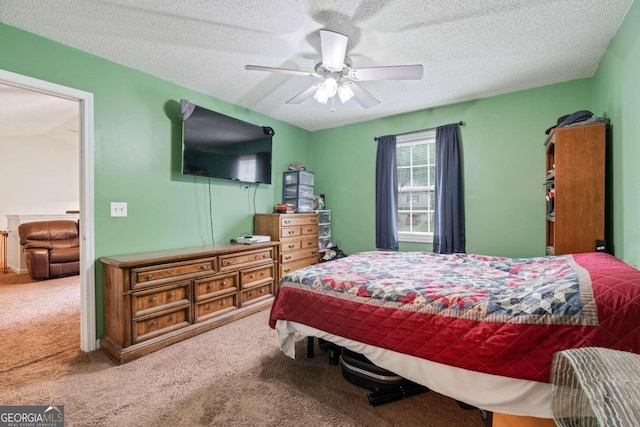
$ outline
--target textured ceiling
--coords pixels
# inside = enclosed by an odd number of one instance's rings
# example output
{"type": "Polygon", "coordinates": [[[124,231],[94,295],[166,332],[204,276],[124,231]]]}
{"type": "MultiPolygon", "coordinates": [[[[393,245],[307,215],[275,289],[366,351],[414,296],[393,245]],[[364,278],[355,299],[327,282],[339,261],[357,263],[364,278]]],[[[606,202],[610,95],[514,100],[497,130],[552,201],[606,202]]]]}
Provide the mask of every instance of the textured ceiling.
{"type": "Polygon", "coordinates": [[[236,104],[309,130],[316,130],[591,76],[633,0],[373,0],[369,1],[253,0],[0,0],[0,21],[236,104]],[[250,64],[312,71],[320,50],[319,29],[328,29],[348,35],[347,55],[352,58],[354,68],[390,65],[420,64],[424,65],[424,78],[419,81],[367,81],[359,84],[382,102],[366,110],[352,100],[343,105],[336,100],[335,111],[310,99],[298,105],[289,105],[284,102],[321,79],[315,77],[275,74],[245,70],[243,65],[250,64]]]}
{"type": "Polygon", "coordinates": [[[0,84],[0,138],[6,138],[36,135],[50,135],[57,131],[66,131],[79,132],[79,102],[35,91],[8,85],[0,84]]]}

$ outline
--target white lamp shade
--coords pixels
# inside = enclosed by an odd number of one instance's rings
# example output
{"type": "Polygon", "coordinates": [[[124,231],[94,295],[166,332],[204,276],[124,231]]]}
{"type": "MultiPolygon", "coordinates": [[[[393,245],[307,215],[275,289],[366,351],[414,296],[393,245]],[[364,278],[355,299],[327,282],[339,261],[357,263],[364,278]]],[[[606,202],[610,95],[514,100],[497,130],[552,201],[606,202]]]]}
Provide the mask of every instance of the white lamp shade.
{"type": "Polygon", "coordinates": [[[338,84],[334,78],[329,77],[325,81],[316,92],[314,95],[314,99],[320,103],[326,104],[329,98],[334,97],[338,90],[338,84]]]}
{"type": "Polygon", "coordinates": [[[337,91],[339,97],[342,103],[346,103],[348,101],[355,95],[353,91],[346,83],[343,83],[338,86],[337,91]]]}

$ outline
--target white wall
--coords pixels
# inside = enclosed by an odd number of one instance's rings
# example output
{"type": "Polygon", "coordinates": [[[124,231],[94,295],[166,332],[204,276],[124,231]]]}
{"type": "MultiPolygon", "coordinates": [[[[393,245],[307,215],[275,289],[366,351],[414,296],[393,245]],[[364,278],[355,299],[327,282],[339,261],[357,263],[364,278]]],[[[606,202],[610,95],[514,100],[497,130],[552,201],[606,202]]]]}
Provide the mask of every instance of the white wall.
{"type": "Polygon", "coordinates": [[[32,214],[63,214],[66,210],[79,210],[80,171],[79,134],[66,129],[65,125],[45,135],[10,137],[0,137],[0,229],[6,229],[6,215],[17,214],[21,215],[32,214]]]}

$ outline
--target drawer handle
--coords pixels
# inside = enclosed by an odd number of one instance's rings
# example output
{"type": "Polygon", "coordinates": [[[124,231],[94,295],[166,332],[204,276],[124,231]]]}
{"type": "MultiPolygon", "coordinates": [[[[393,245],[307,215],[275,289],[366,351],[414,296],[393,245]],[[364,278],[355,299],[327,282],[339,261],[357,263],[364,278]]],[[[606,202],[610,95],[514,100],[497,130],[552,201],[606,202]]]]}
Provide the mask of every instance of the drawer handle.
{"type": "Polygon", "coordinates": [[[154,296],[150,298],[150,302],[155,302],[157,301],[157,297],[155,296],[154,296]]]}
{"type": "Polygon", "coordinates": [[[317,254],[317,250],[316,252],[315,250],[311,252],[313,254],[311,255],[316,255],[317,254]]]}
{"type": "Polygon", "coordinates": [[[147,277],[148,280],[151,280],[153,278],[153,274],[148,274],[147,277]]]}
{"type": "Polygon", "coordinates": [[[289,230],[288,233],[290,235],[294,234],[296,232],[293,230],[289,230]]]}
{"type": "Polygon", "coordinates": [[[287,273],[291,271],[291,270],[292,269],[288,268],[283,271],[286,273],[287,273]]]}
{"type": "Polygon", "coordinates": [[[264,291],[264,289],[260,289],[259,292],[261,295],[264,291]]]}
{"type": "Polygon", "coordinates": [[[201,265],[200,268],[202,270],[204,270],[208,267],[205,265],[201,265]]]}
{"type": "Polygon", "coordinates": [[[293,257],[290,256],[285,256],[285,260],[289,260],[293,257]]]}
{"type": "Polygon", "coordinates": [[[287,225],[291,223],[291,221],[289,220],[284,220],[283,223],[287,225]]]}
{"type": "Polygon", "coordinates": [[[222,286],[226,286],[227,282],[228,281],[224,280],[222,282],[222,286]]]}
{"type": "Polygon", "coordinates": [[[296,248],[295,247],[295,245],[293,244],[291,244],[287,247],[290,249],[296,248]]]}
{"type": "Polygon", "coordinates": [[[254,273],[253,275],[252,273],[249,277],[252,279],[255,277],[254,273]]]}
{"type": "Polygon", "coordinates": [[[248,295],[250,298],[253,296],[253,292],[249,292],[248,295]]]}
{"type": "Polygon", "coordinates": [[[207,284],[206,289],[207,290],[211,290],[212,286],[211,284],[207,284]]]}
{"type": "Polygon", "coordinates": [[[315,223],[318,221],[315,219],[311,219],[311,223],[315,223]]]}
{"type": "Polygon", "coordinates": [[[309,241],[308,243],[307,241],[307,246],[313,246],[314,242],[309,241]]]}
{"type": "Polygon", "coordinates": [[[262,273],[261,271],[260,276],[263,277],[265,273],[263,271],[262,273]]]}
{"type": "Polygon", "coordinates": [[[225,300],[221,300],[220,303],[221,306],[224,306],[226,302],[225,300]]]}
{"type": "Polygon", "coordinates": [[[169,320],[172,322],[174,322],[176,318],[174,317],[176,316],[171,316],[169,320]]]}
{"type": "Polygon", "coordinates": [[[211,310],[212,306],[211,304],[207,304],[205,308],[207,311],[211,310]]]}
{"type": "Polygon", "coordinates": [[[174,292],[171,292],[169,296],[172,298],[176,295],[175,294],[174,292]]]}
{"type": "Polygon", "coordinates": [[[153,320],[151,323],[151,326],[156,326],[157,324],[157,320],[153,320]]]}
{"type": "Polygon", "coordinates": [[[313,229],[309,228],[308,227],[307,232],[311,233],[312,231],[313,233],[313,229]]]}

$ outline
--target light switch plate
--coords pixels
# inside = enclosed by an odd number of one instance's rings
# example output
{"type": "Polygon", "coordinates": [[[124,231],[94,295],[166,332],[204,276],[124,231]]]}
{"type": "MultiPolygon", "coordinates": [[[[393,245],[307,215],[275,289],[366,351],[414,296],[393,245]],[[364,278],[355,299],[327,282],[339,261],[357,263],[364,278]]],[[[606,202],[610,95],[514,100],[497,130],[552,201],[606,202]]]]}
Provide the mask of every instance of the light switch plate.
{"type": "Polygon", "coordinates": [[[127,203],[125,202],[111,202],[110,208],[111,216],[112,217],[126,217],[127,215],[127,203]]]}

